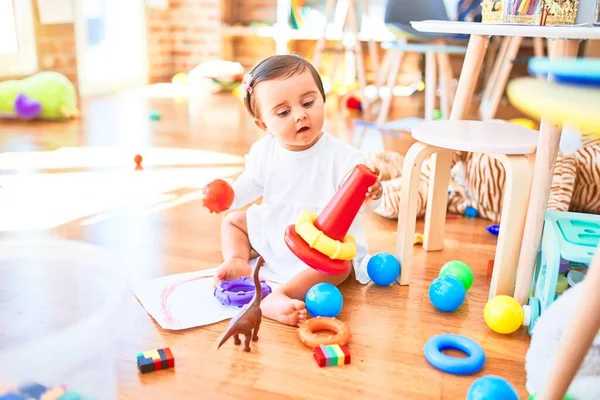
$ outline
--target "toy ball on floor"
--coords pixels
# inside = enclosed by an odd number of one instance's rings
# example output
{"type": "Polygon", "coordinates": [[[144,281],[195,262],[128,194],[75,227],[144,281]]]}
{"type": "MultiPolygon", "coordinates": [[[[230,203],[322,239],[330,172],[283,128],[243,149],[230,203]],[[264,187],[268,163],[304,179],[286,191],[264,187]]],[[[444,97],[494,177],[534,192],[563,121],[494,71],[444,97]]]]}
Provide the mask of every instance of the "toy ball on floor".
{"type": "Polygon", "coordinates": [[[489,328],[498,333],[503,334],[509,334],[514,332],[524,323],[524,311],[520,304],[512,297],[504,295],[499,295],[490,299],[484,308],[484,319],[489,328]]]}
{"type": "Polygon", "coordinates": [[[321,316],[322,317],[337,317],[343,308],[343,298],[339,289],[334,285],[330,283],[320,283],[313,286],[307,293],[305,298],[305,302],[307,310],[313,317],[321,316]]]}
{"type": "Polygon", "coordinates": [[[468,291],[472,285],[473,281],[473,273],[470,267],[466,263],[457,260],[453,260],[448,262],[442,267],[440,271],[439,276],[451,276],[457,278],[463,284],[465,291],[468,291]]]}
{"type": "Polygon", "coordinates": [[[400,274],[401,265],[394,255],[385,252],[381,252],[373,255],[369,260],[367,266],[367,272],[370,279],[376,284],[382,286],[388,286],[396,280],[400,274]]]}
{"type": "Polygon", "coordinates": [[[219,213],[228,210],[234,199],[234,191],[230,184],[221,179],[217,179],[207,184],[203,189],[202,196],[203,205],[209,209],[213,213],[219,213]]]}
{"type": "Polygon", "coordinates": [[[506,380],[498,376],[486,376],[479,378],[472,383],[467,393],[467,400],[519,400],[518,394],[515,388],[506,380]]]}
{"type": "Polygon", "coordinates": [[[461,281],[454,277],[450,276],[440,276],[433,281],[429,289],[429,297],[431,302],[438,310],[446,312],[452,312],[461,306],[464,301],[466,295],[466,291],[461,281]]]}

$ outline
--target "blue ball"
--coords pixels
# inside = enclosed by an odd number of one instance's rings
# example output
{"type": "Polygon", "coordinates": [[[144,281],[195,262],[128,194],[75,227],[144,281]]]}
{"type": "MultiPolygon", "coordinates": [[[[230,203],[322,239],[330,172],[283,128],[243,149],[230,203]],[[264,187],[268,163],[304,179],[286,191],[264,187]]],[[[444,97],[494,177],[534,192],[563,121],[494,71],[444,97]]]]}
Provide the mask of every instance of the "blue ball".
{"type": "Polygon", "coordinates": [[[430,286],[429,291],[429,298],[433,305],[440,311],[450,312],[455,310],[462,305],[466,295],[466,292],[463,284],[456,277],[445,275],[435,279],[430,286]]]}
{"type": "Polygon", "coordinates": [[[400,274],[401,267],[400,264],[394,255],[385,252],[381,252],[373,255],[369,260],[367,266],[367,272],[370,279],[376,284],[382,286],[387,286],[394,282],[400,274]]]}
{"type": "Polygon", "coordinates": [[[518,394],[515,388],[507,381],[503,378],[491,375],[479,378],[473,382],[468,391],[467,396],[467,400],[519,400],[518,394]]]}
{"type": "Polygon", "coordinates": [[[305,302],[307,310],[313,317],[321,316],[324,317],[336,317],[341,312],[343,305],[343,298],[339,289],[334,285],[330,283],[320,283],[313,286],[307,293],[305,298],[305,302]]]}

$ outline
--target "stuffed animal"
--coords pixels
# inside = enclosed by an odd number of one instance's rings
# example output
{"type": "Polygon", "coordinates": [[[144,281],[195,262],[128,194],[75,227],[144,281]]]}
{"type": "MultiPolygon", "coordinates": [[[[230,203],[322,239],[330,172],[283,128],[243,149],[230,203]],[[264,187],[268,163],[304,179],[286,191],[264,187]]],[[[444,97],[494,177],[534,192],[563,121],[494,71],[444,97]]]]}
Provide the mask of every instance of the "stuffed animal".
{"type": "MultiPolygon", "coordinates": [[[[464,214],[467,207],[477,209],[477,215],[495,223],[499,223],[505,177],[504,169],[498,161],[484,153],[454,152],[448,202],[448,212],[458,214],[464,214]]],[[[573,153],[559,153],[555,167],[548,209],[600,214],[600,136],[587,136],[582,138],[582,145],[573,153]]],[[[368,166],[378,168],[381,173],[383,192],[382,201],[374,213],[387,218],[397,218],[401,192],[400,182],[404,157],[396,152],[367,153],[368,166]]],[[[423,163],[419,188],[417,217],[423,217],[425,213],[429,179],[432,173],[433,159],[430,158],[423,163]]]]}
{"type": "Polygon", "coordinates": [[[0,82],[0,117],[9,118],[21,118],[27,120],[39,119],[52,120],[64,120],[79,116],[77,105],[77,97],[74,85],[65,75],[56,72],[46,71],[35,74],[23,79],[0,82]]]}
{"type": "MultiPolygon", "coordinates": [[[[569,319],[574,309],[584,306],[580,301],[582,285],[578,284],[563,294],[540,316],[533,330],[530,345],[526,355],[525,369],[527,374],[526,387],[530,394],[539,392],[546,379],[547,373],[562,337],[569,327],[569,319]]],[[[595,338],[592,346],[589,350],[567,392],[571,396],[578,400],[591,400],[600,399],[600,332],[595,338]]]]}

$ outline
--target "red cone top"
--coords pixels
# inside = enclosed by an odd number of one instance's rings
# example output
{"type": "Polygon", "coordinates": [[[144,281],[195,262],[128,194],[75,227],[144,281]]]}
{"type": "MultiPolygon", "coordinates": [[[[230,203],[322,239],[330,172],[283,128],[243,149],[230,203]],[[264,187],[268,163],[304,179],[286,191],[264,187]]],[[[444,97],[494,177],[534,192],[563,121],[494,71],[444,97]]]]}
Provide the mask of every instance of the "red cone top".
{"type": "Polygon", "coordinates": [[[334,240],[342,241],[347,233],[350,227],[366,197],[367,189],[376,182],[378,176],[365,165],[358,164],[325,208],[320,214],[315,222],[315,227],[334,240]]]}

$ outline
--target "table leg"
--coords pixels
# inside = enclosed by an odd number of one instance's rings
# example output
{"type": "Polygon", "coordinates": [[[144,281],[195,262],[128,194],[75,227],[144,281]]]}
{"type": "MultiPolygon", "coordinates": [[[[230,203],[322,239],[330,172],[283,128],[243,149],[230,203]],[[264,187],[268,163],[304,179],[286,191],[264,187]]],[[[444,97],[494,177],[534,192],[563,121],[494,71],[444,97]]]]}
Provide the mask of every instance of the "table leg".
{"type": "MultiPolygon", "coordinates": [[[[426,251],[443,250],[443,238],[447,207],[448,189],[452,159],[452,151],[436,153],[433,166],[434,173],[429,182],[428,200],[426,212],[424,233],[425,239],[423,246],[426,251]]],[[[489,36],[472,35],[469,41],[456,92],[450,118],[452,120],[460,120],[465,118],[482,67],[489,40],[489,36]]]]}
{"type": "MultiPolygon", "coordinates": [[[[546,119],[542,119],[538,140],[531,193],[527,211],[527,217],[523,233],[523,240],[519,260],[514,294],[514,298],[522,305],[527,304],[537,254],[541,239],[544,220],[548,203],[555,163],[558,152],[561,133],[560,127],[546,119]]],[[[579,41],[558,39],[550,41],[550,57],[554,59],[576,56],[579,41]]]]}

